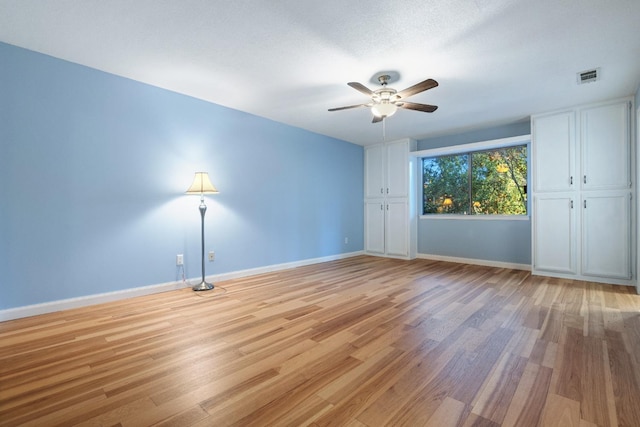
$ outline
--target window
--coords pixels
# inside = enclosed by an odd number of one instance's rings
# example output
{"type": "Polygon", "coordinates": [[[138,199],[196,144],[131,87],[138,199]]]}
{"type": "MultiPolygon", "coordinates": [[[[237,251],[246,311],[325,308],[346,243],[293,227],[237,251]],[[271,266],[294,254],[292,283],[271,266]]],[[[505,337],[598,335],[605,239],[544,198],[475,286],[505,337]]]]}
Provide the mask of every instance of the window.
{"type": "Polygon", "coordinates": [[[423,214],[494,215],[527,215],[527,149],[526,144],[504,148],[466,153],[423,158],[423,214]]]}

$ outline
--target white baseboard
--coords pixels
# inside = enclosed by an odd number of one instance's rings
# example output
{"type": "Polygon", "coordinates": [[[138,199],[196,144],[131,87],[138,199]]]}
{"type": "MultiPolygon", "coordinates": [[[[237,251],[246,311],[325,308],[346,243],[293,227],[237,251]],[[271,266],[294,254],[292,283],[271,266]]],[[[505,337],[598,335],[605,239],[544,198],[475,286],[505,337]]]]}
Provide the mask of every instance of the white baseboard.
{"type": "Polygon", "coordinates": [[[182,281],[177,281],[116,291],[54,301],[8,309],[0,310],[0,321],[4,321],[38,315],[75,308],[83,307],[103,303],[134,297],[169,291],[184,287],[182,281]]]}
{"type": "Polygon", "coordinates": [[[424,259],[459,263],[477,265],[500,268],[515,269],[520,270],[531,271],[531,265],[527,264],[511,263],[496,261],[477,259],[466,258],[446,256],[430,254],[417,254],[417,258],[424,259]]]}
{"type": "Polygon", "coordinates": [[[357,256],[365,254],[363,251],[359,251],[349,253],[334,255],[323,257],[291,262],[260,267],[215,275],[211,276],[207,276],[207,280],[210,280],[214,282],[230,280],[250,276],[278,271],[309,265],[357,256]]]}
{"type": "MultiPolygon", "coordinates": [[[[182,281],[176,281],[104,293],[91,295],[13,308],[0,310],[0,321],[4,321],[44,314],[68,309],[77,308],[129,298],[174,290],[186,287],[182,281]]],[[[362,251],[335,255],[267,266],[208,276],[206,280],[217,282],[282,270],[362,255],[362,251]]],[[[202,278],[192,278],[187,281],[195,283],[202,278]]]]}

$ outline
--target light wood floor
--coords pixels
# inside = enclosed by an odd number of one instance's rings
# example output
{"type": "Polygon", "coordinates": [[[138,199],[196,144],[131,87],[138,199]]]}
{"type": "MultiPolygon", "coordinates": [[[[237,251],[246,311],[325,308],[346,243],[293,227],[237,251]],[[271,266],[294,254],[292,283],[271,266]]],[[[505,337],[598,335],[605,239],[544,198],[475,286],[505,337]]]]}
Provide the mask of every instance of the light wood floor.
{"type": "Polygon", "coordinates": [[[392,426],[640,426],[640,299],[632,288],[531,276],[528,272],[422,260],[403,261],[363,256],[221,283],[224,289],[199,294],[186,289],[36,317],[0,323],[0,425],[173,426],[392,426]]]}

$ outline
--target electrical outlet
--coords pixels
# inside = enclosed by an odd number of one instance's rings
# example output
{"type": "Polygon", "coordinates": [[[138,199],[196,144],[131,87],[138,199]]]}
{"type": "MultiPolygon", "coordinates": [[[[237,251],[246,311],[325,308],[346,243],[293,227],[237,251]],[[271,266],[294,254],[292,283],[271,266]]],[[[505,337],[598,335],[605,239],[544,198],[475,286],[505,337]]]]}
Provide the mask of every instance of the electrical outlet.
{"type": "Polygon", "coordinates": [[[184,259],[183,254],[178,254],[176,257],[176,265],[178,266],[182,266],[184,263],[184,259]]]}
{"type": "Polygon", "coordinates": [[[349,243],[349,239],[350,238],[346,237],[344,239],[344,244],[348,244],[349,243]]]}
{"type": "Polygon", "coordinates": [[[211,263],[212,262],[215,260],[215,252],[213,251],[209,251],[208,255],[208,259],[211,263]]]}

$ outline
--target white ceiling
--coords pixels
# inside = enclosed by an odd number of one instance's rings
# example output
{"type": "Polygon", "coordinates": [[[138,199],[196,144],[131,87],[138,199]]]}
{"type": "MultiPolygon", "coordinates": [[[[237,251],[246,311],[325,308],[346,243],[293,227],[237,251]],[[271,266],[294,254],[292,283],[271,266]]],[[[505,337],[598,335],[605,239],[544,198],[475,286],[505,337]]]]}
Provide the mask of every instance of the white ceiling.
{"type": "Polygon", "coordinates": [[[0,41],[39,52],[337,138],[363,145],[383,141],[383,125],[373,124],[367,108],[328,112],[328,108],[367,102],[367,97],[345,84],[356,80],[375,90],[375,77],[382,71],[395,71],[401,77],[390,85],[399,90],[431,77],[441,86],[411,97],[410,101],[440,106],[434,114],[402,110],[385,122],[387,141],[409,136],[419,138],[460,132],[527,119],[530,114],[584,103],[633,94],[640,83],[640,0],[269,0],[0,0],[0,41]],[[602,79],[592,84],[576,85],[576,73],[600,66],[602,79]]]}

